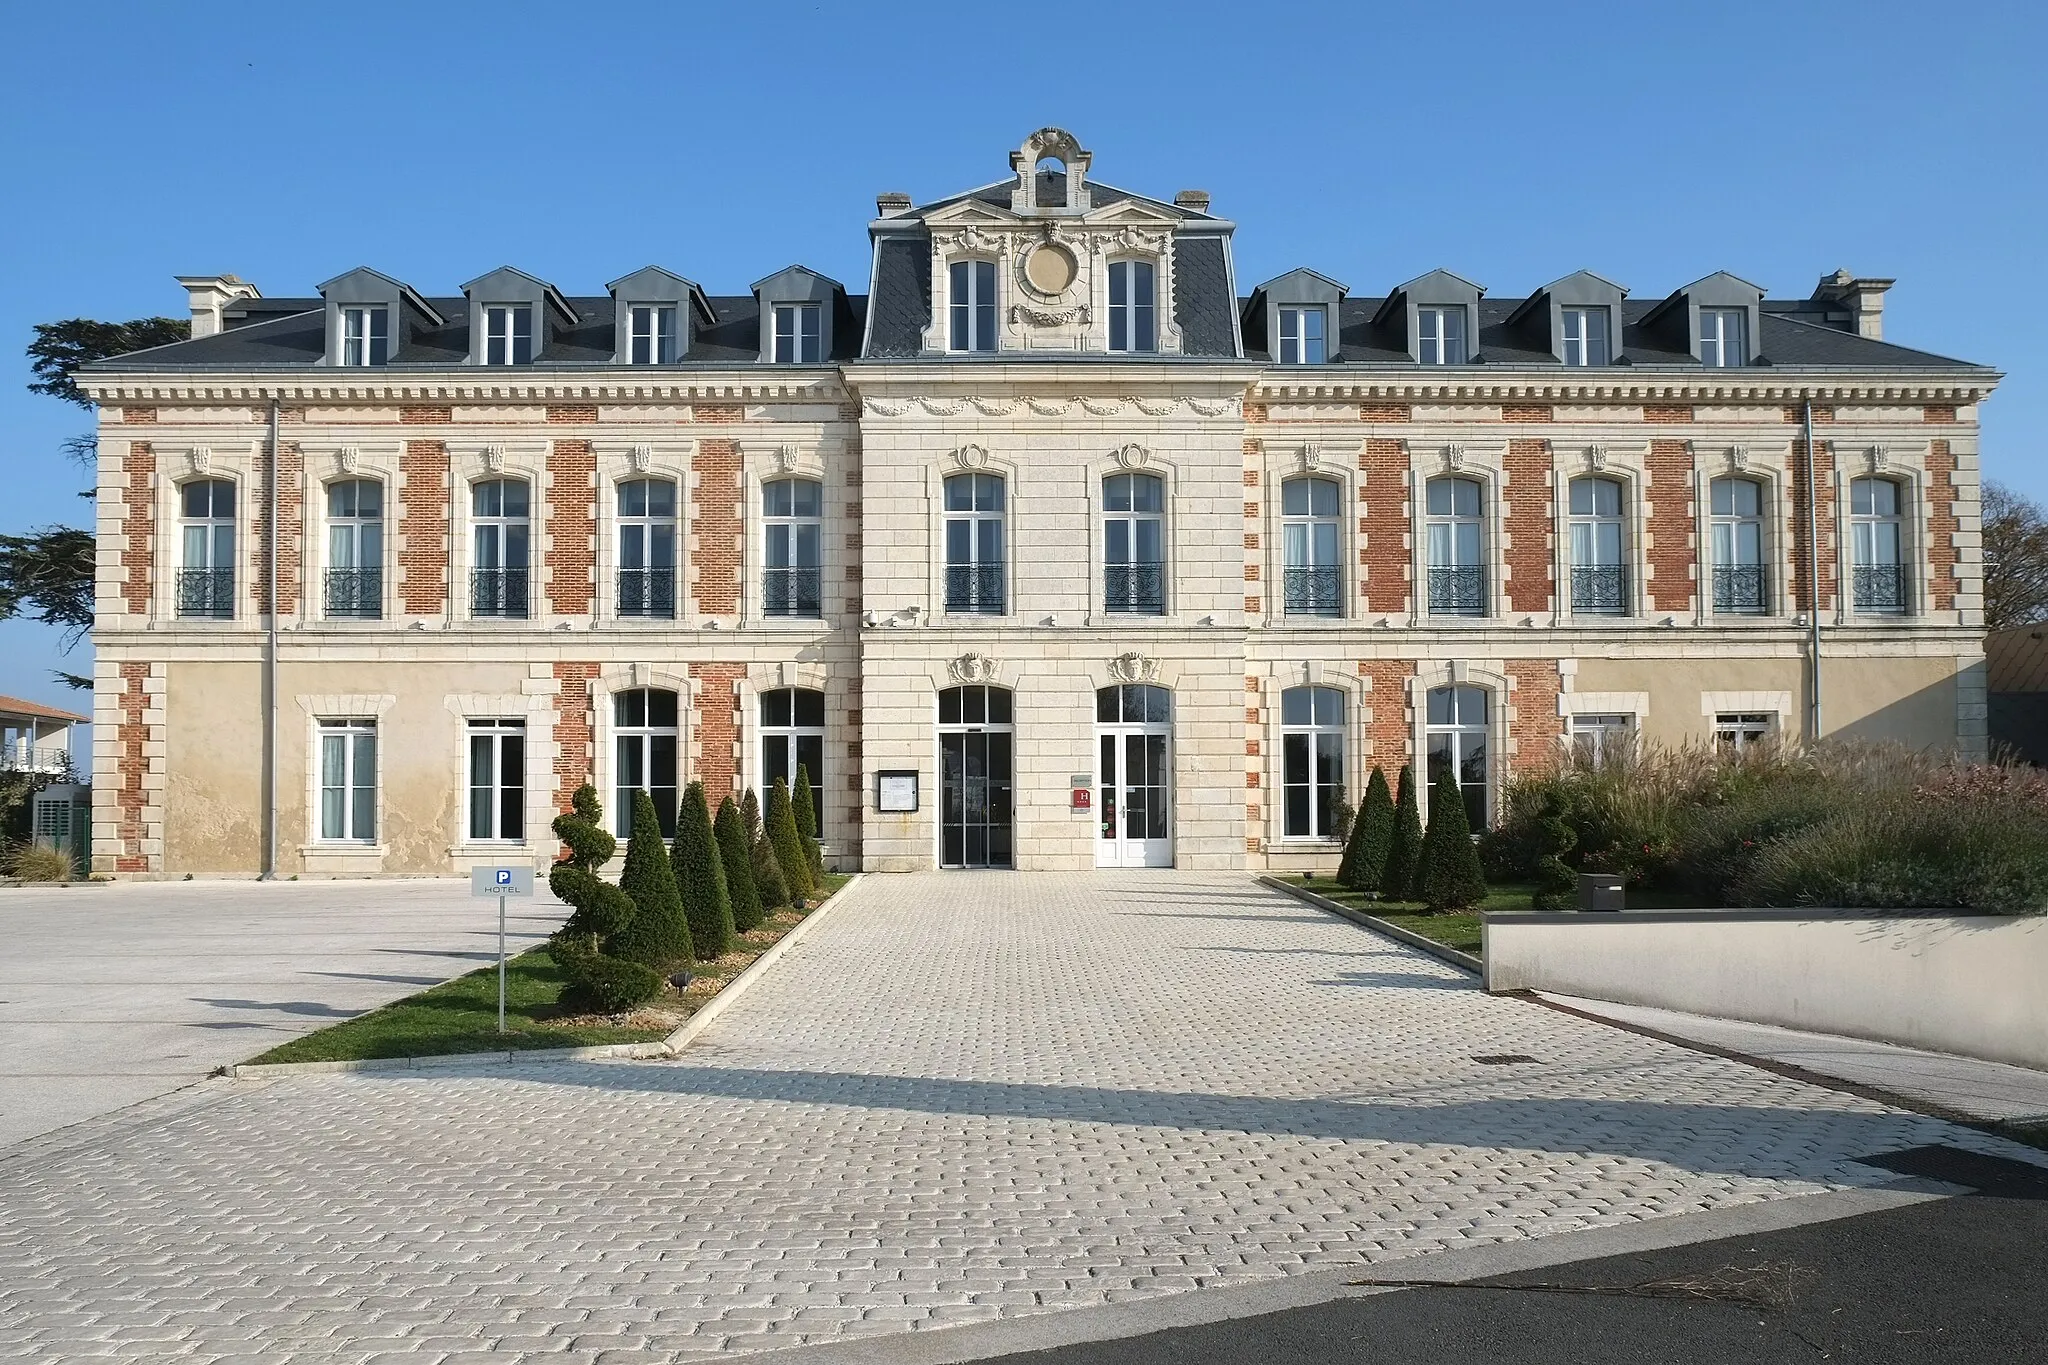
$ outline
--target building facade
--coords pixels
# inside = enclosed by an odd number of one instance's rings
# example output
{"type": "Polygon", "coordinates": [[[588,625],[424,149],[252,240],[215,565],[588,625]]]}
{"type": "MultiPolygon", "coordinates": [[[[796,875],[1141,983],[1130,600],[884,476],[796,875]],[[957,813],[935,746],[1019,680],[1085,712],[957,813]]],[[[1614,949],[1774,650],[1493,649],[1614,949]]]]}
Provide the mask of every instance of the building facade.
{"type": "Polygon", "coordinates": [[[553,859],[549,819],[588,780],[615,814],[641,788],[668,814],[692,779],[717,797],[808,767],[838,866],[1301,868],[1329,862],[1334,799],[1355,799],[1371,766],[1455,764],[1482,824],[1512,772],[1571,746],[1851,736],[1978,753],[1985,747],[1976,410],[2000,376],[1882,339],[1883,281],[1835,273],[1797,300],[1715,273],[1650,302],[1586,271],[1509,300],[1441,270],[1367,298],[1308,268],[1239,292],[1230,222],[1197,190],[1158,200],[1096,183],[1079,142],[1046,128],[1011,153],[1008,178],[931,204],[879,196],[867,295],[795,265],[729,297],[652,266],[583,297],[505,267],[440,298],[361,268],[302,298],[270,299],[231,276],[189,278],[194,339],[89,367],[80,383],[101,405],[93,867],[120,875],[451,874],[483,861],[553,859]]]}

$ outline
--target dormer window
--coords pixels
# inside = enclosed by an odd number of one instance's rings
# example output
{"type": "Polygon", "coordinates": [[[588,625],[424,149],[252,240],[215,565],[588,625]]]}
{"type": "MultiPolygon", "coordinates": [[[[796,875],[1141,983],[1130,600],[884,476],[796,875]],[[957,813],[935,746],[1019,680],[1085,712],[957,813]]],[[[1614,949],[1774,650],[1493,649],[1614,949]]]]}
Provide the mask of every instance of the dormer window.
{"type": "Polygon", "coordinates": [[[1609,311],[1602,307],[1579,308],[1566,307],[1560,310],[1562,363],[1573,366],[1604,366],[1610,364],[1609,311]]]}
{"type": "Polygon", "coordinates": [[[970,260],[951,263],[949,274],[950,334],[949,349],[956,352],[994,352],[996,348],[996,267],[991,261],[970,260]]]}
{"type": "MultiPolygon", "coordinates": [[[[819,363],[822,359],[821,306],[815,303],[796,303],[774,305],[774,362],[779,363],[819,363]]],[[[990,328],[992,350],[993,278],[989,283],[991,323],[990,328]]]]}
{"type": "Polygon", "coordinates": [[[350,306],[342,308],[343,334],[342,364],[346,366],[382,366],[389,360],[390,309],[382,306],[350,306]]]}
{"type": "Polygon", "coordinates": [[[1421,307],[1416,310],[1419,341],[1419,359],[1423,365],[1456,365],[1467,363],[1465,312],[1464,307],[1421,307]]]}
{"type": "Polygon", "coordinates": [[[1109,265],[1109,326],[1108,349],[1113,352],[1148,353],[1156,350],[1156,286],[1154,265],[1146,261],[1117,261],[1109,265]]]}
{"type": "Polygon", "coordinates": [[[533,307],[525,304],[507,305],[494,304],[483,307],[486,335],[485,363],[489,365],[514,365],[531,363],[533,356],[533,307]]]}
{"type": "Polygon", "coordinates": [[[672,304],[637,304],[630,306],[630,361],[634,364],[673,364],[679,359],[677,306],[672,304]]]}
{"type": "Polygon", "coordinates": [[[1700,328],[1700,356],[1702,364],[1708,367],[1740,367],[1747,363],[1746,315],[1744,309],[1703,308],[1699,310],[1700,328]]]}
{"type": "Polygon", "coordinates": [[[1279,308],[1280,326],[1279,361],[1283,364],[1322,364],[1326,362],[1326,310],[1320,306],[1284,307],[1279,308]]]}

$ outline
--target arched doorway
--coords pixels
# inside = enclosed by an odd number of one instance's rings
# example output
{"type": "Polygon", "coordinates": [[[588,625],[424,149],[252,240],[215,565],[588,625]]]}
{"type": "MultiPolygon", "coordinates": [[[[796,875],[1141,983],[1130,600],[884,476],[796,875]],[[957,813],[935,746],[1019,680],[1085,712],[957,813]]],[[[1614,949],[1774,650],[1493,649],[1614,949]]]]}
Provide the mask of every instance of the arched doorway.
{"type": "Polygon", "coordinates": [[[946,868],[1007,868],[1013,866],[1013,698],[1009,689],[985,685],[968,685],[944,689],[938,695],[938,733],[941,798],[939,817],[939,862],[946,868]]]}
{"type": "Polygon", "coordinates": [[[1104,867],[1168,867],[1172,865],[1172,693],[1166,688],[1144,684],[1120,684],[1099,689],[1097,711],[1098,768],[1096,865],[1104,867]]]}

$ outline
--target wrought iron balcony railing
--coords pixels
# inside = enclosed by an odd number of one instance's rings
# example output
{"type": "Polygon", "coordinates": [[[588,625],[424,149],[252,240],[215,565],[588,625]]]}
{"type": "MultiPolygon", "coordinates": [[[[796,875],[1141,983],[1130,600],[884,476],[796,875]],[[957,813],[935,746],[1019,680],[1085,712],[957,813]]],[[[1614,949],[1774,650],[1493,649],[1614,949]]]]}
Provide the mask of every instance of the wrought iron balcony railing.
{"type": "Polygon", "coordinates": [[[999,564],[948,564],[945,569],[945,604],[948,612],[999,615],[1005,610],[1003,566],[999,564]]]}
{"type": "Polygon", "coordinates": [[[1286,613],[1290,615],[1337,616],[1342,614],[1342,576],[1339,566],[1313,566],[1289,565],[1284,567],[1284,600],[1286,613]]]}
{"type": "Polygon", "coordinates": [[[377,619],[382,616],[382,573],[380,568],[331,568],[325,571],[324,590],[325,615],[332,618],[377,619]]]}
{"type": "Polygon", "coordinates": [[[1768,584],[1765,567],[1760,564],[1745,565],[1718,565],[1713,568],[1713,608],[1717,613],[1762,614],[1767,610],[1768,584]]]}
{"type": "Polygon", "coordinates": [[[763,611],[766,616],[815,618],[822,616],[822,569],[815,567],[772,567],[764,570],[764,588],[763,611]]]}
{"type": "Polygon", "coordinates": [[[671,568],[631,568],[618,570],[617,587],[617,613],[622,617],[670,619],[676,615],[675,592],[675,570],[671,568]]]}
{"type": "Polygon", "coordinates": [[[529,614],[529,569],[478,569],[471,572],[471,593],[472,615],[479,617],[514,619],[526,619],[529,614]]]}
{"type": "Polygon", "coordinates": [[[234,613],[234,570],[230,568],[187,568],[176,572],[176,608],[178,617],[230,619],[234,613]]]}
{"type": "Polygon", "coordinates": [[[1583,614],[1626,614],[1629,609],[1629,573],[1626,565],[1596,565],[1592,566],[1573,566],[1571,573],[1572,611],[1583,614]]]}
{"type": "Polygon", "coordinates": [[[1486,567],[1479,565],[1432,566],[1427,568],[1428,608],[1431,615],[1483,616],[1487,609],[1486,567]]]}
{"type": "Polygon", "coordinates": [[[1164,614],[1164,564],[1160,562],[1136,563],[1111,564],[1105,566],[1105,611],[1115,613],[1164,614]]]}
{"type": "Polygon", "coordinates": [[[1853,589],[1855,609],[1861,612],[1892,614],[1904,614],[1909,608],[1909,581],[1906,568],[1903,564],[1858,564],[1853,566],[1853,589]]]}

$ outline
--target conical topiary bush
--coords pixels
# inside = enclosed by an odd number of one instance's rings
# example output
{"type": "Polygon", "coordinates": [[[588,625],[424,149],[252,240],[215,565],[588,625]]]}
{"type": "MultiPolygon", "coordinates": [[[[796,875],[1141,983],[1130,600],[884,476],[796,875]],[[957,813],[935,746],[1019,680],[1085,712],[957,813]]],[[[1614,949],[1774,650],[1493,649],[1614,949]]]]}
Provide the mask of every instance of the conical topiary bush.
{"type": "Polygon", "coordinates": [[[1384,876],[1393,840],[1396,818],[1394,799],[1381,768],[1376,765],[1372,770],[1361,807],[1356,816],[1339,873],[1339,881],[1348,888],[1361,891],[1379,891],[1384,876]]]}
{"type": "Polygon", "coordinates": [[[790,893],[764,829],[758,798],[753,790],[749,788],[741,799],[741,820],[750,850],[756,889],[764,915],[790,904],[790,893]]]}
{"type": "Polygon", "coordinates": [[[730,795],[722,800],[712,825],[726,879],[734,929],[741,934],[756,927],[762,922],[763,912],[752,871],[752,852],[748,844],[738,805],[730,795]]]}
{"type": "Polygon", "coordinates": [[[637,913],[635,903],[625,892],[598,877],[596,870],[616,852],[616,839],[602,828],[602,807],[594,788],[586,783],[572,796],[571,809],[557,817],[552,827],[568,850],[550,871],[549,886],[558,898],[572,907],[572,914],[550,939],[549,951],[565,981],[559,1000],[573,1008],[585,1008],[608,1014],[624,1012],[656,997],[665,985],[660,971],[617,955],[637,913]]]}
{"type": "Polygon", "coordinates": [[[620,889],[632,899],[636,908],[631,926],[620,939],[620,955],[662,971],[690,962],[693,948],[692,935],[652,798],[645,790],[635,792],[630,835],[625,864],[621,872],[620,889]]]}
{"type": "Polygon", "coordinates": [[[728,889],[701,781],[691,783],[684,795],[677,819],[677,832],[672,852],[673,864],[697,957],[705,961],[714,960],[730,950],[734,929],[728,889]]]}
{"type": "Polygon", "coordinates": [[[767,838],[794,904],[796,899],[810,897],[814,892],[796,823],[789,791],[785,783],[779,777],[770,791],[766,814],[767,838]]]}
{"type": "Polygon", "coordinates": [[[806,765],[798,764],[792,796],[793,811],[801,845],[809,871],[813,891],[823,893],[823,871],[816,800],[806,765]]]}
{"type": "Polygon", "coordinates": [[[1424,832],[1419,815],[1419,801],[1412,768],[1404,764],[1399,773],[1394,825],[1385,868],[1380,884],[1381,898],[1388,901],[1405,901],[1417,899],[1416,880],[1420,869],[1424,832]]]}
{"type": "Polygon", "coordinates": [[[1428,827],[1424,842],[1422,871],[1419,878],[1420,898],[1433,914],[1465,909],[1480,903],[1488,891],[1470,829],[1467,813],[1454,770],[1447,763],[1441,767],[1433,786],[1428,827]]]}

